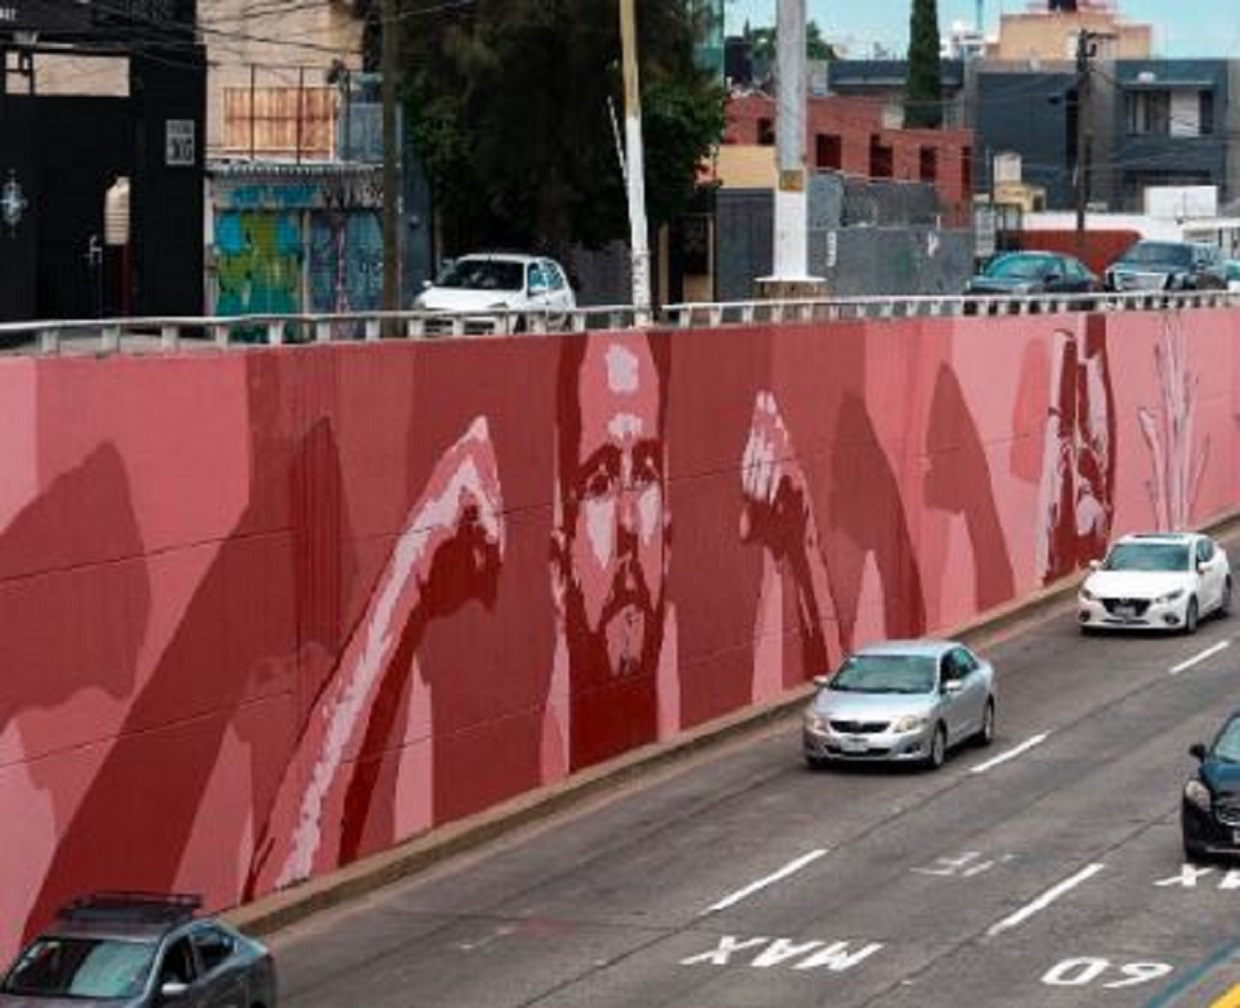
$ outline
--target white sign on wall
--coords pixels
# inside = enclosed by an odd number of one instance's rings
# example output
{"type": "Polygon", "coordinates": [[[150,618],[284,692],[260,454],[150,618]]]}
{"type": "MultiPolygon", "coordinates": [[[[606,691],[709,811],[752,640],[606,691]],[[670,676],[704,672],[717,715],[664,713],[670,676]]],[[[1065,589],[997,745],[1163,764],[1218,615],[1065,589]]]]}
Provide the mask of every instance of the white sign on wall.
{"type": "Polygon", "coordinates": [[[193,166],[196,160],[195,125],[194,120],[166,120],[165,162],[167,166],[193,166]]]}

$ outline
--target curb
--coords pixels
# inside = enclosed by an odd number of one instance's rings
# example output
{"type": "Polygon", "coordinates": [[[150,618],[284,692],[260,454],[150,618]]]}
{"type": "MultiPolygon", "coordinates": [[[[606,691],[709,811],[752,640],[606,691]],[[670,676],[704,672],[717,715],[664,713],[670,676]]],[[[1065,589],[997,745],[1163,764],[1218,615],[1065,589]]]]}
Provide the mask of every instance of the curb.
{"type": "MultiPolygon", "coordinates": [[[[252,936],[269,935],[320,912],[353,901],[516,830],[615,789],[655,769],[673,765],[722,742],[748,735],[800,712],[815,690],[808,682],[774,700],[704,724],[666,743],[653,743],[567,779],[527,793],[488,810],[438,828],[345,867],[220,913],[220,918],[252,936]]],[[[1019,624],[1045,617],[1072,597],[1086,574],[1081,570],[1037,591],[935,635],[975,644],[1019,624]]],[[[1218,517],[1203,529],[1219,537],[1240,533],[1239,508],[1218,517]]]]}

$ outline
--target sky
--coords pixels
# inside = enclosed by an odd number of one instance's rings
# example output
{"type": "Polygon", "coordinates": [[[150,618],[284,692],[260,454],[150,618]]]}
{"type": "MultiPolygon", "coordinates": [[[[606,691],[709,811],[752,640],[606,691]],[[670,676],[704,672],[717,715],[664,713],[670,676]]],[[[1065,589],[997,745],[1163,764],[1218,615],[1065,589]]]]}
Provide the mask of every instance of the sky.
{"type": "MultiPolygon", "coordinates": [[[[1153,24],[1155,56],[1167,57],[1229,58],[1240,54],[1240,0],[1117,0],[1118,9],[1126,21],[1153,24]]],[[[875,41],[903,56],[906,50],[910,0],[805,0],[808,20],[817,21],[827,39],[843,41],[855,57],[869,56],[875,41]]],[[[725,29],[728,34],[739,34],[747,19],[753,26],[775,25],[777,0],[725,0],[725,29]]],[[[939,28],[944,35],[954,21],[975,21],[978,0],[938,0],[939,28]]],[[[1027,10],[1030,0],[984,0],[984,20],[988,35],[997,31],[1000,12],[1015,13],[1027,10]]]]}

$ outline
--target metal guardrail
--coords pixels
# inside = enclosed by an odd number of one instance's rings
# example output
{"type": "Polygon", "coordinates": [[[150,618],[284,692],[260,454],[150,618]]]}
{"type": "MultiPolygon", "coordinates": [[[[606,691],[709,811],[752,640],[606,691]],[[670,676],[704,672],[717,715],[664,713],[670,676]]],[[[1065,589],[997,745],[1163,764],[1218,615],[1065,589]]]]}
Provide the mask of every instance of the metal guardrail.
{"type": "Polygon", "coordinates": [[[88,355],[211,348],[234,348],[408,339],[480,338],[626,328],[647,324],[677,329],[714,328],[732,325],[816,323],[849,320],[1058,314],[1083,311],[1142,311],[1190,308],[1240,307],[1240,292],[1219,291],[1147,292],[1060,295],[867,297],[679,303],[664,306],[645,315],[631,305],[591,306],[553,315],[523,310],[485,314],[414,311],[320,314],[124,318],[0,323],[0,346],[10,354],[54,355],[64,353],[88,355]]]}

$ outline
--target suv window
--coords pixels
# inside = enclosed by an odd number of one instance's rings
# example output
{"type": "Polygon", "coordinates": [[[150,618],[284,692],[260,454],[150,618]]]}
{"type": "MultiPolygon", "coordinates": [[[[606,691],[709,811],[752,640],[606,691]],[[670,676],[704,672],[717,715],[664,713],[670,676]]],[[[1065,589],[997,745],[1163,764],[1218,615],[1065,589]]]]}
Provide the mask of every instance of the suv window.
{"type": "Polygon", "coordinates": [[[1209,540],[1201,539],[1197,543],[1196,556],[1198,562],[1207,562],[1213,557],[1213,545],[1209,540]]]}
{"type": "Polygon", "coordinates": [[[195,931],[191,937],[198,954],[204,973],[210,972],[226,961],[234,952],[234,943],[232,937],[219,928],[208,925],[195,931]]]}
{"type": "Polygon", "coordinates": [[[551,289],[558,291],[563,289],[566,285],[566,281],[559,267],[555,264],[549,261],[543,261],[543,270],[551,289]]]}
{"type": "Polygon", "coordinates": [[[193,949],[188,935],[174,940],[165,951],[160,967],[158,982],[161,987],[169,982],[188,984],[193,983],[197,976],[197,967],[193,949]]]}

